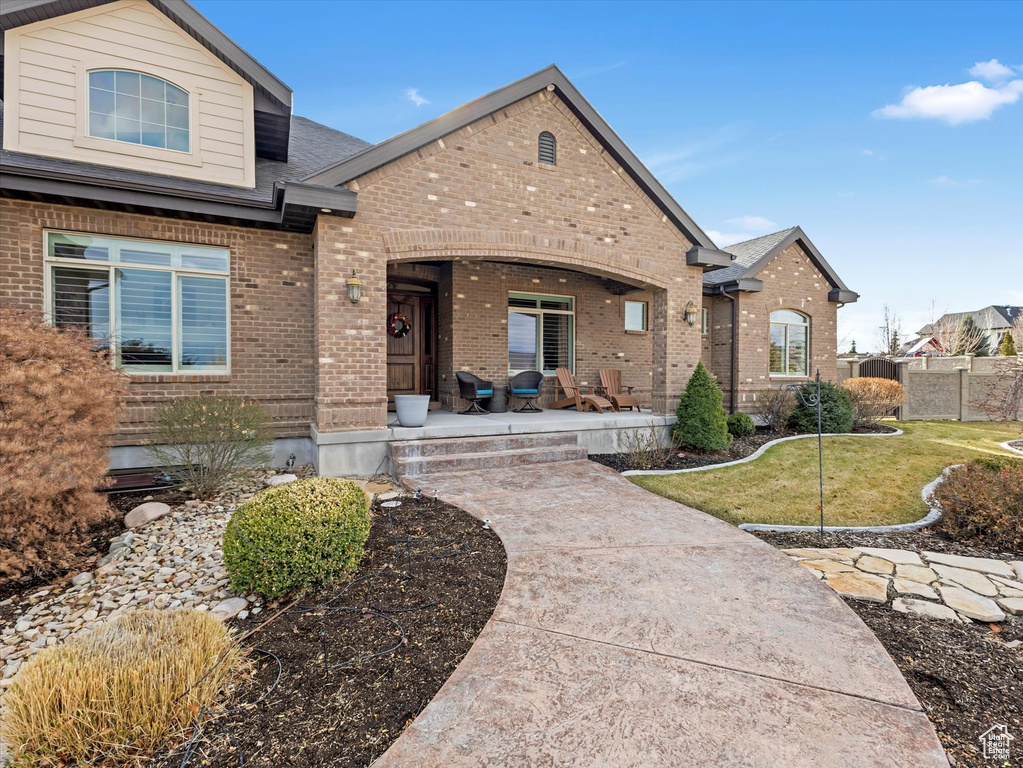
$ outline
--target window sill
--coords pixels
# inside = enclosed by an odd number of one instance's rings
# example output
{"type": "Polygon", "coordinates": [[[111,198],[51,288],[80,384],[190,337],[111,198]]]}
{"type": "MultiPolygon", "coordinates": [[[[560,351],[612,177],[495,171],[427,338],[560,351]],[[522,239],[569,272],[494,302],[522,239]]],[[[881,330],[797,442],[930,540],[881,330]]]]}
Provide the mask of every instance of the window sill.
{"type": "Polygon", "coordinates": [[[204,383],[227,382],[231,380],[231,372],[204,372],[176,373],[166,372],[158,373],[126,371],[121,371],[128,375],[132,383],[204,383]]]}
{"type": "Polygon", "coordinates": [[[651,332],[648,330],[624,329],[624,333],[631,335],[646,335],[651,332]]]}

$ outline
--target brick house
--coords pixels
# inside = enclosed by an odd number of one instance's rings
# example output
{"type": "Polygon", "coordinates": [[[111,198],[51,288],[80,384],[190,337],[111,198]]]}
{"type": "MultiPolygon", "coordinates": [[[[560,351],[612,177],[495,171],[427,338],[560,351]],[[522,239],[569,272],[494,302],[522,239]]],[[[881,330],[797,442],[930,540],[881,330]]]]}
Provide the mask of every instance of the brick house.
{"type": "Polygon", "coordinates": [[[292,450],[332,474],[372,467],[389,438],[388,407],[395,394],[428,394],[441,412],[462,409],[454,372],[464,369],[503,385],[516,370],[537,369],[547,374],[545,401],[554,399],[554,368],[570,367],[579,383],[597,384],[601,368],[619,368],[648,408],[670,421],[679,393],[701,356],[719,379],[732,408],[748,408],[758,390],[811,375],[815,368],[834,377],[836,307],[856,299],[798,227],[722,250],[714,244],[554,65],[375,146],[291,113],[292,91],[183,0],[6,0],[0,12],[4,33],[3,148],[0,160],[0,302],[45,313],[56,325],[84,325],[132,379],[112,461],[124,467],[139,459],[153,409],[166,399],[197,392],[242,396],[263,402],[273,416],[282,455],[292,450]],[[404,338],[387,334],[389,317],[405,314],[412,329],[404,338]],[[357,279],[363,287],[356,303],[348,289],[357,279]]]}

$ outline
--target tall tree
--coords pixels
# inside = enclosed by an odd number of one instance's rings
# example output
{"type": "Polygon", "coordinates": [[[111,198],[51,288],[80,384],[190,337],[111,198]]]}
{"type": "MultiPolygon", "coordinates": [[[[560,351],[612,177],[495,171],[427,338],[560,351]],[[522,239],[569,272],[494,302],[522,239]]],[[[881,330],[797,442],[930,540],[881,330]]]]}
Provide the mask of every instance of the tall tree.
{"type": "Polygon", "coordinates": [[[902,330],[901,319],[891,309],[888,304],[883,305],[883,322],[879,329],[877,341],[880,354],[893,357],[898,355],[902,340],[902,330]]]}
{"type": "Polygon", "coordinates": [[[945,314],[931,325],[931,332],[938,348],[940,356],[957,356],[975,352],[985,342],[985,333],[973,320],[972,315],[966,313],[962,315],[952,314],[945,314]]]}

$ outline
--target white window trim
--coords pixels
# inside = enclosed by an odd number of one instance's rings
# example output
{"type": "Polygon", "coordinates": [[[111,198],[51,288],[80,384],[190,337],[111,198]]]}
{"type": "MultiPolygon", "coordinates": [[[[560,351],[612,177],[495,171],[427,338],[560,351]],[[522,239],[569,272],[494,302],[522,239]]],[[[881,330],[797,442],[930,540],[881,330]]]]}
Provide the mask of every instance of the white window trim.
{"type": "MultiPolygon", "coordinates": [[[[568,299],[572,302],[572,310],[556,310],[536,308],[526,308],[506,306],[507,312],[512,313],[529,314],[541,316],[547,314],[572,315],[571,350],[570,358],[571,362],[570,369],[574,376],[576,365],[576,297],[571,295],[551,294],[526,291],[508,291],[509,300],[513,295],[543,298],[568,299]]],[[[542,332],[542,320],[537,326],[537,347],[538,365],[536,369],[546,376],[555,376],[555,369],[550,369],[550,373],[543,365],[542,332]]],[[[512,369],[509,363],[509,375],[515,375],[530,369],[512,369]]]]}
{"type": "Polygon", "coordinates": [[[73,145],[81,148],[193,166],[202,166],[202,161],[199,149],[199,120],[201,92],[196,85],[172,80],[155,71],[141,69],[136,65],[123,65],[112,59],[109,64],[81,66],[76,62],[76,123],[72,141],[73,145]],[[187,152],[91,136],[89,132],[89,74],[95,71],[117,71],[132,72],[152,77],[169,83],[185,91],[188,95],[189,121],[189,148],[187,152]]]}
{"type": "Polygon", "coordinates": [[[635,333],[649,332],[649,303],[645,301],[627,300],[623,300],[623,327],[626,332],[635,333]],[[642,305],[642,328],[629,328],[627,325],[627,319],[628,315],[627,308],[628,304],[637,304],[642,305]]]}
{"type": "Polygon", "coordinates": [[[229,248],[172,241],[125,237],[88,232],[47,229],[43,231],[44,275],[44,316],[47,323],[54,324],[53,270],[56,266],[94,270],[109,269],[110,311],[110,363],[112,367],[131,376],[151,377],[156,376],[227,376],[231,374],[232,358],[231,279],[230,275],[231,257],[229,248]],[[147,270],[172,274],[171,287],[171,329],[172,345],[170,370],[150,370],[128,367],[117,367],[117,356],[118,325],[116,319],[117,308],[115,272],[117,268],[147,270]],[[226,359],[224,367],[180,367],[180,304],[178,276],[210,277],[224,279],[225,287],[226,359]],[[226,271],[160,266],[96,260],[54,257],[50,257],[49,240],[51,235],[85,236],[110,239],[124,242],[151,243],[164,247],[179,247],[227,251],[228,267],[226,271]]]}
{"type": "Polygon", "coordinates": [[[809,378],[812,345],[811,322],[811,317],[797,310],[783,308],[772,311],[769,316],[768,360],[769,364],[769,377],[774,378],[809,378]],[[805,361],[806,371],[801,373],[788,373],[789,342],[788,331],[788,326],[798,326],[806,328],[806,357],[805,361]],[[786,372],[775,372],[770,370],[770,326],[786,326],[785,335],[785,343],[783,347],[783,367],[786,372]],[[775,322],[770,320],[770,315],[775,311],[790,311],[806,319],[804,323],[786,322],[775,322]]]}

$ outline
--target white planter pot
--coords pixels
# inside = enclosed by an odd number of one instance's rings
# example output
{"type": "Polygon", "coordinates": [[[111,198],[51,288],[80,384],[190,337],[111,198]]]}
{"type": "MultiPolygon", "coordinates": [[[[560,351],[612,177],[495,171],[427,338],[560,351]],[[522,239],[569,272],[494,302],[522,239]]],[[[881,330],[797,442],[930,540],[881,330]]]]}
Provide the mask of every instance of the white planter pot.
{"type": "Polygon", "coordinates": [[[397,417],[400,425],[404,427],[422,427],[427,419],[430,399],[429,395],[394,395],[397,417]]]}

